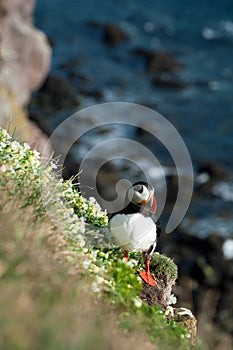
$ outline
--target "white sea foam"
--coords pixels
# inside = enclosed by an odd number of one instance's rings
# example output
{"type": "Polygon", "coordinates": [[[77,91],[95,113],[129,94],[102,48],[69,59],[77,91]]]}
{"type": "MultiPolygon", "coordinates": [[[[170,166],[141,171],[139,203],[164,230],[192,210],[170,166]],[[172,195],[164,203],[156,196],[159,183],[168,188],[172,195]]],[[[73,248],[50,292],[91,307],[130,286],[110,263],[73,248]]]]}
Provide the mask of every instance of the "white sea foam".
{"type": "Polygon", "coordinates": [[[233,184],[232,182],[222,181],[220,182],[219,182],[213,187],[212,192],[215,195],[223,199],[223,200],[232,202],[233,200],[233,184]]]}
{"type": "Polygon", "coordinates": [[[232,236],[233,228],[233,224],[232,220],[224,218],[216,217],[211,216],[211,217],[201,219],[194,222],[188,218],[184,219],[181,226],[187,233],[191,234],[203,239],[214,233],[226,238],[222,246],[222,249],[225,259],[232,260],[233,258],[233,240],[232,236]]]}
{"type": "Polygon", "coordinates": [[[233,22],[229,20],[224,20],[226,21],[220,21],[219,25],[222,30],[226,33],[233,36],[233,22]]]}
{"type": "Polygon", "coordinates": [[[224,20],[226,21],[220,21],[211,27],[204,27],[202,31],[202,35],[204,39],[209,40],[216,40],[224,38],[232,38],[233,36],[233,22],[229,20],[224,20]]]}
{"type": "Polygon", "coordinates": [[[233,227],[233,223],[232,219],[224,218],[216,216],[210,216],[194,221],[189,218],[185,218],[182,223],[181,226],[186,232],[201,238],[205,238],[212,234],[216,234],[224,238],[230,238],[232,237],[233,227]]]}
{"type": "Polygon", "coordinates": [[[203,28],[202,33],[203,38],[207,40],[211,40],[218,39],[220,37],[220,33],[219,35],[218,31],[208,27],[204,27],[206,28],[203,28]]]}
{"type": "Polygon", "coordinates": [[[223,243],[222,250],[223,248],[223,253],[225,258],[231,260],[233,259],[233,239],[228,239],[223,243]]]}
{"type": "Polygon", "coordinates": [[[208,173],[204,172],[196,176],[195,180],[196,184],[201,185],[209,181],[210,179],[210,175],[209,177],[208,173]]]}

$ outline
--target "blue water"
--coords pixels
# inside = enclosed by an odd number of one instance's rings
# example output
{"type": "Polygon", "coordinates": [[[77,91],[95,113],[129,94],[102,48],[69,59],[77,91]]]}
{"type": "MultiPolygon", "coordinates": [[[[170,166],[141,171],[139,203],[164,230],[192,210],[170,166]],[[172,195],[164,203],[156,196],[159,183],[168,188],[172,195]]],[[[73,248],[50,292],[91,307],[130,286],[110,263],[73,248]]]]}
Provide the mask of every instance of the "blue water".
{"type": "MultiPolygon", "coordinates": [[[[59,64],[73,60],[78,60],[78,64],[73,69],[86,74],[92,79],[92,85],[99,87],[104,91],[104,99],[100,102],[113,101],[128,101],[153,106],[174,124],[186,142],[194,163],[203,160],[212,160],[232,170],[233,166],[232,158],[233,142],[233,4],[231,0],[208,0],[185,1],[163,0],[154,1],[130,0],[101,0],[86,1],[80,0],[56,0],[52,1],[38,0],[36,9],[35,18],[36,25],[48,34],[55,44],[53,54],[52,72],[62,73],[59,64]],[[183,91],[175,91],[163,90],[153,87],[150,79],[145,72],[142,59],[131,54],[131,48],[142,47],[163,50],[173,54],[184,67],[178,74],[178,78],[190,83],[205,82],[205,86],[199,87],[194,84],[183,91]],[[120,24],[129,34],[131,40],[116,47],[109,47],[104,44],[101,37],[102,33],[100,29],[90,28],[86,23],[92,19],[103,23],[112,22],[120,24]]],[[[81,108],[95,102],[83,97],[81,108]]]]}

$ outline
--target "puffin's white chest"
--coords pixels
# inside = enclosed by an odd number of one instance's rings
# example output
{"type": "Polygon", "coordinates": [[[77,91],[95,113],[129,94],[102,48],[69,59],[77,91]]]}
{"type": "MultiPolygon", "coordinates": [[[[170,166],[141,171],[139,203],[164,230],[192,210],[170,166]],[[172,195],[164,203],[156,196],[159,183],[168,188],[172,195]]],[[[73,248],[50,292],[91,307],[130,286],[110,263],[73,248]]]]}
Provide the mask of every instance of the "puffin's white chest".
{"type": "Polygon", "coordinates": [[[124,249],[128,251],[147,251],[151,245],[155,243],[156,239],[156,225],[153,220],[149,217],[145,217],[139,213],[134,214],[118,214],[113,217],[110,221],[110,229],[114,237],[120,246],[124,249]]]}

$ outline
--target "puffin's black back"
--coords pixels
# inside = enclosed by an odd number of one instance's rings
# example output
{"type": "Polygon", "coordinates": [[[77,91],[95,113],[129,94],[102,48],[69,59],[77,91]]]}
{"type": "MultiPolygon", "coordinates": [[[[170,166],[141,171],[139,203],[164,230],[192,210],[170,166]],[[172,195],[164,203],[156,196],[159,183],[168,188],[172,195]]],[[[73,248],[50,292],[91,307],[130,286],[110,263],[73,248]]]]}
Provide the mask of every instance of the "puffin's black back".
{"type": "Polygon", "coordinates": [[[124,208],[119,211],[116,212],[111,214],[108,214],[110,220],[113,216],[114,216],[118,214],[125,214],[125,215],[129,214],[133,214],[137,213],[142,212],[143,208],[142,206],[135,205],[134,203],[130,202],[124,207],[124,208]]]}

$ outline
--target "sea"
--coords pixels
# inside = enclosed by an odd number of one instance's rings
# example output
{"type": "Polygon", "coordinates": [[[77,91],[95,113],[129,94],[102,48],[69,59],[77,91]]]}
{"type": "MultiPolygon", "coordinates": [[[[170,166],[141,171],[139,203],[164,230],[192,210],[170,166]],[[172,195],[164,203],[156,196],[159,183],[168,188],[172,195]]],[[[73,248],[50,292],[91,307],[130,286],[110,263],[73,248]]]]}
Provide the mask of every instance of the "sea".
{"type": "Polygon", "coordinates": [[[183,139],[189,151],[195,171],[203,161],[217,165],[228,171],[229,179],[221,179],[215,184],[213,197],[209,196],[192,202],[183,224],[193,234],[205,237],[214,232],[224,237],[225,242],[223,246],[224,253],[227,260],[233,257],[233,146],[233,0],[191,0],[187,1],[161,0],[68,0],[37,0],[35,11],[35,25],[46,33],[53,44],[52,74],[65,75],[64,67],[68,66],[79,76],[90,81],[91,88],[101,90],[102,96],[97,102],[94,97],[78,94],[80,80],[73,79],[72,83],[83,108],[99,103],[108,102],[129,102],[148,106],[160,113],[173,124],[183,139]],[[144,58],[134,54],[137,49],[169,53],[183,68],[172,74],[173,78],[186,84],[186,89],[162,88],[153,83],[152,74],[146,71],[144,58]],[[103,39],[103,25],[114,23],[121,27],[129,39],[117,45],[107,45],[103,39]]]}

